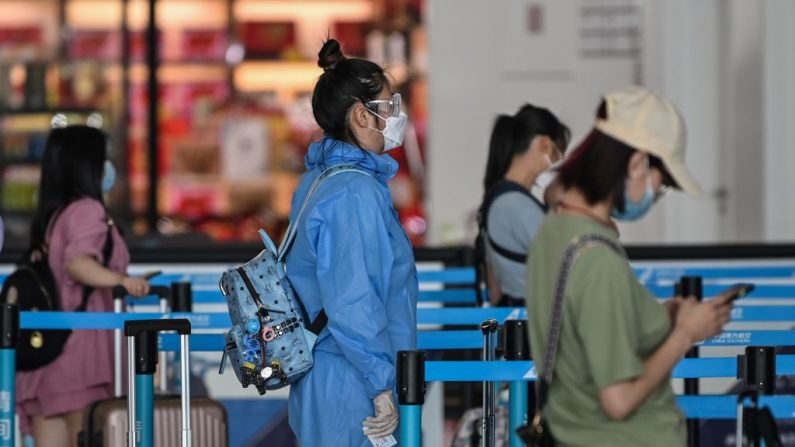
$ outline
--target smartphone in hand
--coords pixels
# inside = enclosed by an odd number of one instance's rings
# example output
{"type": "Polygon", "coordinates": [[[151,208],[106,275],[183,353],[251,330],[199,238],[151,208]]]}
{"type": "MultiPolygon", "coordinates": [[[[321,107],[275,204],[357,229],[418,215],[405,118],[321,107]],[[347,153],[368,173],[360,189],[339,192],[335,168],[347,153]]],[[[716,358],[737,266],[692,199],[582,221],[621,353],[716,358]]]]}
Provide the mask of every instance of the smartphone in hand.
{"type": "Polygon", "coordinates": [[[141,276],[145,279],[148,280],[149,280],[163,273],[161,272],[163,271],[156,270],[158,271],[152,271],[148,272],[141,276]]]}
{"type": "Polygon", "coordinates": [[[731,297],[729,298],[729,302],[732,302],[745,296],[750,293],[755,289],[755,285],[750,283],[738,283],[731,286],[727,291],[731,293],[731,297]]]}

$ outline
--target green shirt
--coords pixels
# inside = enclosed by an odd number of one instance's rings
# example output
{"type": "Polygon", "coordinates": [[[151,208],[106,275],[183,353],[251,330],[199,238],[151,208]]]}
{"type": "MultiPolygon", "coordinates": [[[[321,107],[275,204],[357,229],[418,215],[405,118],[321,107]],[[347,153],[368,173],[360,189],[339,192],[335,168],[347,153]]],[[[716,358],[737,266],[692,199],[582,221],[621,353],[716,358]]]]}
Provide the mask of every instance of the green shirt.
{"type": "MultiPolygon", "coordinates": [[[[637,280],[625,257],[602,245],[588,247],[570,271],[565,299],[561,335],[549,398],[544,412],[554,437],[563,446],[683,446],[687,442],[683,415],[677,408],[670,380],[663,381],[634,413],[623,421],[613,421],[602,409],[599,397],[600,391],[610,385],[638,377],[642,372],[644,362],[667,337],[671,325],[668,313],[637,280]]],[[[528,262],[528,314],[532,352],[538,368],[543,357],[554,295],[553,291],[565,249],[576,235],[596,233],[617,241],[618,233],[585,216],[551,214],[539,229],[528,262]]]]}

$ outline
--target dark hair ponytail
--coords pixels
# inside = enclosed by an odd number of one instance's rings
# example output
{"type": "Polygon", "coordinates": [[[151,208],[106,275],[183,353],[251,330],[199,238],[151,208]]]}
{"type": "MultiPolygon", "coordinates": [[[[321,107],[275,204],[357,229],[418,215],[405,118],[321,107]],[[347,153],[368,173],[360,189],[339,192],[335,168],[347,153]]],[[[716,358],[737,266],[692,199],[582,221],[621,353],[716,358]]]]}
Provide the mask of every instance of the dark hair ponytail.
{"type": "Polygon", "coordinates": [[[362,59],[345,57],[339,43],[333,39],[329,39],[323,45],[318,54],[318,66],[324,70],[314,88],[312,99],[313,114],[317,123],[326,135],[338,140],[345,141],[359,145],[349,126],[348,119],[348,113],[351,107],[357,102],[365,103],[376,99],[381,91],[389,85],[385,72],[378,64],[362,59]]]}
{"type": "Polygon", "coordinates": [[[499,115],[496,120],[491,134],[489,145],[489,151],[487,163],[486,172],[484,179],[484,194],[487,194],[498,181],[502,179],[507,171],[513,156],[508,148],[511,147],[513,122],[513,117],[506,115],[499,115]]]}
{"type": "Polygon", "coordinates": [[[484,181],[484,195],[488,193],[495,184],[504,177],[508,170],[514,156],[525,153],[536,136],[548,136],[564,153],[569,143],[571,130],[547,109],[526,104],[514,116],[500,115],[495,123],[490,140],[488,161],[484,181]]]}

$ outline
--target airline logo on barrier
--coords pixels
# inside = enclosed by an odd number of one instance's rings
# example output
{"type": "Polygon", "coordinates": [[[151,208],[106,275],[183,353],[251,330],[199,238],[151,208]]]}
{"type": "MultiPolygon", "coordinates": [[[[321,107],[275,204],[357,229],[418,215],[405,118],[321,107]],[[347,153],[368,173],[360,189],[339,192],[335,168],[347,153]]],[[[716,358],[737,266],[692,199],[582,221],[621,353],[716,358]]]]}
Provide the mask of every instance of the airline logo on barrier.
{"type": "MultiPolygon", "coordinates": [[[[734,346],[747,345],[751,344],[752,338],[752,332],[740,331],[728,331],[709,339],[709,345],[732,345],[734,346]]],[[[705,343],[703,340],[696,345],[701,345],[705,343]]]]}

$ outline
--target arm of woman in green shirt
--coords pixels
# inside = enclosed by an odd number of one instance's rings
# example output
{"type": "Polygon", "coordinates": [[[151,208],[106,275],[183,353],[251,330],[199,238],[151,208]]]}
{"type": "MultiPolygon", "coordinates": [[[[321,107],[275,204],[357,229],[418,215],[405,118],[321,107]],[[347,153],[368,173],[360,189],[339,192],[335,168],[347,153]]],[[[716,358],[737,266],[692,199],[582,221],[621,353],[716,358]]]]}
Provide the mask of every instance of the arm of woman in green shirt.
{"type": "Polygon", "coordinates": [[[693,298],[682,300],[677,309],[674,329],[667,338],[653,354],[644,361],[642,374],[634,379],[614,383],[602,389],[600,393],[601,404],[608,416],[615,420],[623,420],[635,411],[661,382],[668,379],[671,370],[695,343],[720,333],[724,324],[728,322],[732,306],[731,301],[731,294],[725,293],[713,299],[699,303],[693,298]]]}

